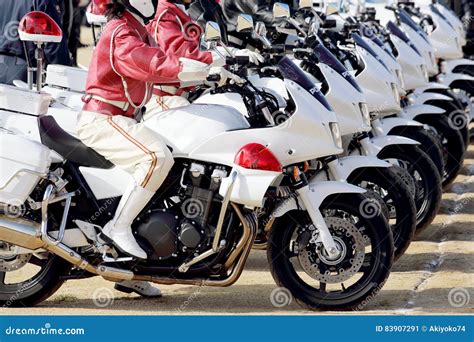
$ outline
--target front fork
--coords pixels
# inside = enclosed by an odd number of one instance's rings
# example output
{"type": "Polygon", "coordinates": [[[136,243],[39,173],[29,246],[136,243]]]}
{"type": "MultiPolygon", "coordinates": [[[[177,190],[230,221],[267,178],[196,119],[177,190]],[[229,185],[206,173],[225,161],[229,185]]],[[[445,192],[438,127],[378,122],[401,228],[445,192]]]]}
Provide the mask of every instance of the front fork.
{"type": "Polygon", "coordinates": [[[330,258],[337,258],[341,252],[337,248],[329,229],[319,208],[315,208],[310,198],[311,194],[315,190],[310,188],[308,181],[304,173],[300,172],[296,166],[293,172],[293,177],[290,178],[293,180],[293,185],[301,201],[309,215],[314,226],[319,234],[317,241],[320,241],[330,258]]]}

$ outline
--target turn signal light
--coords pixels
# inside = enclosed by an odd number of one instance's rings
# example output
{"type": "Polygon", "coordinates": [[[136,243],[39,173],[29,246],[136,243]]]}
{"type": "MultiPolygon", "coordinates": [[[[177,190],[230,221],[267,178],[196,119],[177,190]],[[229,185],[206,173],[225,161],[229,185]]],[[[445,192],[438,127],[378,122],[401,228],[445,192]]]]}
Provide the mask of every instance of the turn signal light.
{"type": "Polygon", "coordinates": [[[244,146],[240,149],[236,155],[234,163],[242,167],[247,169],[251,169],[271,171],[280,172],[282,171],[282,167],[280,163],[273,153],[265,146],[261,144],[255,143],[251,143],[244,146]]]}

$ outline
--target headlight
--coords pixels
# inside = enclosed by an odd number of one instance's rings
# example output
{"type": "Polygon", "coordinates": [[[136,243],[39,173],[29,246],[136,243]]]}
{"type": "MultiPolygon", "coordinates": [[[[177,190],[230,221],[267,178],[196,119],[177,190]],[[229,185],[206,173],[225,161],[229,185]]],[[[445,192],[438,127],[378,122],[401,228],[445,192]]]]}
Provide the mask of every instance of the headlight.
{"type": "Polygon", "coordinates": [[[397,69],[396,72],[397,77],[399,81],[400,85],[402,89],[405,89],[405,84],[403,74],[401,70],[397,69]]]}
{"type": "Polygon", "coordinates": [[[335,144],[337,148],[342,149],[342,138],[341,136],[339,124],[336,122],[331,122],[330,124],[329,122],[330,129],[333,137],[334,143],[335,144]]]}
{"type": "Polygon", "coordinates": [[[422,65],[420,66],[422,74],[426,81],[430,80],[429,79],[428,71],[427,70],[426,65],[422,65]]]}
{"type": "Polygon", "coordinates": [[[370,115],[367,103],[362,102],[358,104],[362,115],[363,120],[365,125],[370,126],[371,122],[370,117],[370,115]]]}
{"type": "Polygon", "coordinates": [[[397,85],[398,84],[392,83],[391,82],[392,92],[396,102],[399,102],[400,101],[400,97],[397,85]]]}

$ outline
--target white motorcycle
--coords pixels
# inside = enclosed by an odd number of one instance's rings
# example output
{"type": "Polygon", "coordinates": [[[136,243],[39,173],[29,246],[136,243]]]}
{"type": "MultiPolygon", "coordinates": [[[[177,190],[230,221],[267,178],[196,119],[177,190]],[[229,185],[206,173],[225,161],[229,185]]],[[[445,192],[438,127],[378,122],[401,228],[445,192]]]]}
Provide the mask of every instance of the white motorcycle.
{"type": "MultiPolygon", "coordinates": [[[[137,260],[120,254],[113,244],[102,239],[101,228],[111,217],[130,176],[62,130],[47,113],[47,100],[36,107],[47,94],[1,86],[0,104],[17,115],[18,122],[23,116],[36,115],[42,144],[17,134],[0,133],[0,158],[3,166],[0,175],[0,201],[3,205],[3,213],[0,217],[1,265],[0,302],[12,305],[31,305],[41,302],[54,293],[66,279],[75,279],[98,275],[111,280],[141,280],[164,284],[230,286],[240,277],[255,237],[258,223],[256,209],[264,207],[272,224],[267,251],[271,270],[277,284],[288,289],[296,300],[310,309],[345,309],[354,307],[378,293],[389,274],[393,259],[393,239],[382,213],[367,215],[362,209],[367,202],[364,189],[343,182],[307,180],[304,173],[306,160],[320,160],[323,165],[326,157],[342,152],[335,114],[328,110],[324,98],[291,60],[284,58],[278,65],[295,106],[290,110],[291,117],[282,125],[252,129],[240,113],[229,107],[208,105],[194,105],[167,111],[146,121],[147,126],[161,134],[173,152],[175,165],[162,187],[133,225],[137,240],[149,256],[147,260],[137,260]],[[41,271],[20,282],[6,281],[6,276],[28,264],[37,265],[41,271]],[[28,108],[17,101],[29,96],[31,100],[28,108]],[[310,115],[309,109],[316,109],[320,115],[310,115]],[[3,94],[19,92],[16,98],[3,94]],[[17,150],[28,152],[19,157],[17,150]]],[[[257,91],[258,106],[254,107],[253,114],[265,117],[265,102],[257,91]]],[[[57,38],[42,34],[27,38],[43,43],[57,38]]],[[[241,84],[242,94],[248,94],[249,84],[241,84]]],[[[219,27],[211,23],[208,35],[219,27]]],[[[52,20],[46,16],[41,20],[52,20]]]]}

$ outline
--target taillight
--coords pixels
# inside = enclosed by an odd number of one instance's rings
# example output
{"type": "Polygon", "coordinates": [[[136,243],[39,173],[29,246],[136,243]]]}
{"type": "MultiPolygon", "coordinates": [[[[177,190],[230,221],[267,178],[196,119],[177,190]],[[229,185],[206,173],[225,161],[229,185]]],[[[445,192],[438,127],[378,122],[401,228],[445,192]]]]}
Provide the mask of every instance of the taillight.
{"type": "Polygon", "coordinates": [[[234,163],[242,167],[247,169],[251,169],[271,171],[280,172],[282,171],[282,167],[280,163],[273,153],[265,146],[261,144],[255,143],[251,143],[244,146],[240,149],[236,155],[234,163]]]}

